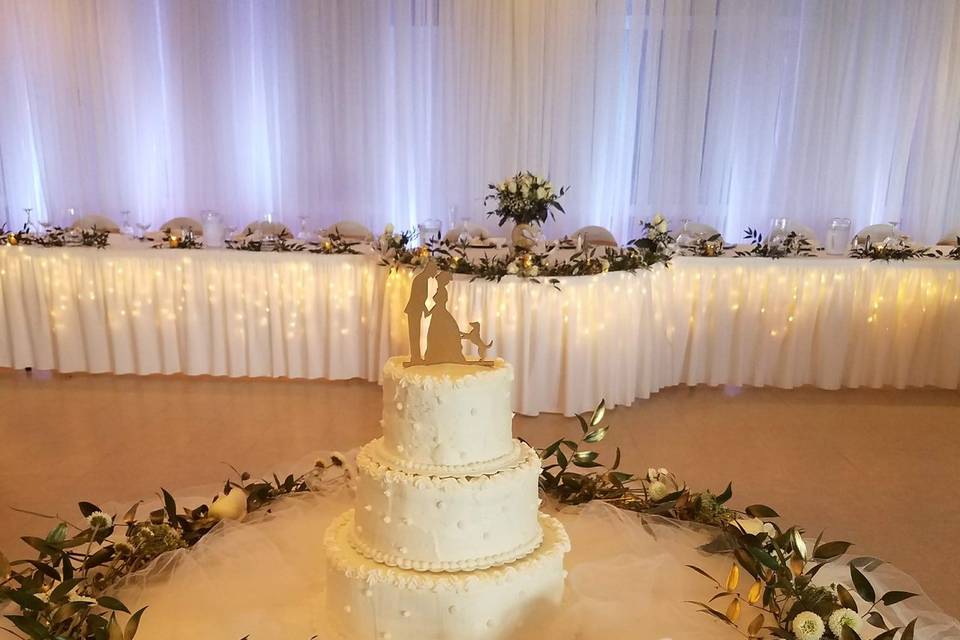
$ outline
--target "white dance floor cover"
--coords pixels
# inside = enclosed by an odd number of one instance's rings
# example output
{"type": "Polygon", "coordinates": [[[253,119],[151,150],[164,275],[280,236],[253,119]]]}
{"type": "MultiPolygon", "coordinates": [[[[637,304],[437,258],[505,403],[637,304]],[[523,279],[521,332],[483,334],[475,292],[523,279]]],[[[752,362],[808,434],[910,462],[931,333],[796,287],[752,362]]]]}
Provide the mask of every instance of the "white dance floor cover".
{"type": "MultiPolygon", "coordinates": [[[[680,258],[649,271],[559,279],[559,289],[510,277],[498,283],[457,277],[450,288],[450,308],[462,326],[479,319],[495,353],[511,361],[516,371],[515,408],[519,413],[560,412],[568,415],[590,409],[603,397],[610,404],[628,404],[670,385],[700,383],[790,387],[929,386],[960,389],[960,261],[934,260],[883,263],[843,258],[680,258]]],[[[65,249],[0,246],[0,366],[92,373],[257,376],[376,380],[387,357],[407,353],[404,307],[409,291],[410,271],[390,272],[372,255],[323,256],[304,253],[252,253],[225,250],[65,249]]]]}

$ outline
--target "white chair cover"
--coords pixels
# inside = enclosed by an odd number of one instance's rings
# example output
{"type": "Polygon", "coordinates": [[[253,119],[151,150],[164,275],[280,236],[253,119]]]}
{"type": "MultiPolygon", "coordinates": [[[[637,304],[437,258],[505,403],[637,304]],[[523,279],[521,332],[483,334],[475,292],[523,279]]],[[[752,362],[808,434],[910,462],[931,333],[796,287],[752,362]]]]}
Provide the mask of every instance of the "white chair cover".
{"type": "Polygon", "coordinates": [[[204,230],[201,222],[189,217],[182,216],[176,217],[165,222],[161,225],[160,230],[167,233],[173,230],[190,230],[196,235],[202,235],[204,230]]]}
{"type": "Polygon", "coordinates": [[[258,221],[248,224],[243,230],[241,235],[246,236],[254,235],[258,236],[273,235],[282,238],[291,238],[292,234],[287,226],[282,223],[271,223],[263,221],[258,221]]]}
{"type": "Polygon", "coordinates": [[[892,225],[885,223],[868,226],[859,231],[856,235],[862,238],[869,238],[871,242],[879,242],[891,236],[902,237],[903,235],[892,225]]]}
{"type": "Polygon", "coordinates": [[[117,223],[108,217],[98,214],[86,214],[74,222],[71,228],[78,229],[89,229],[95,227],[99,230],[104,230],[113,233],[119,233],[120,229],[117,223]]]}
{"type": "Polygon", "coordinates": [[[325,234],[335,233],[345,239],[353,240],[368,241],[373,241],[373,234],[367,227],[360,223],[347,220],[338,222],[326,229],[325,234]]]}
{"type": "Polygon", "coordinates": [[[485,228],[475,223],[468,222],[463,225],[459,225],[451,229],[445,236],[445,241],[450,244],[455,244],[458,242],[464,226],[465,226],[472,239],[477,240],[489,240],[489,233],[485,228]]]}
{"type": "Polygon", "coordinates": [[[574,238],[581,237],[585,246],[607,246],[614,247],[618,246],[618,242],[611,232],[605,228],[599,226],[591,225],[577,230],[573,235],[574,238]]]}

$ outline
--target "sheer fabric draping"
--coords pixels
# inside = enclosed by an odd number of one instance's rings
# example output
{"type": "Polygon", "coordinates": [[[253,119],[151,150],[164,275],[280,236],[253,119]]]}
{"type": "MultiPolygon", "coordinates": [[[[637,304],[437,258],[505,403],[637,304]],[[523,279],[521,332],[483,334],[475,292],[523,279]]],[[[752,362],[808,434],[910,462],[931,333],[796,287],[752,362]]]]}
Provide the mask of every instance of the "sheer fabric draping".
{"type": "MultiPolygon", "coordinates": [[[[321,541],[324,529],[335,515],[352,506],[351,492],[344,488],[320,494],[303,494],[274,503],[268,513],[255,513],[242,523],[225,522],[191,551],[177,551],[162,557],[149,571],[132,576],[116,594],[131,608],[149,605],[137,636],[138,640],[199,637],[211,640],[235,640],[241,637],[327,640],[333,637],[324,614],[325,563],[321,541]]],[[[716,591],[711,583],[685,566],[692,563],[723,579],[730,567],[730,556],[700,553],[697,547],[713,539],[712,529],[632,514],[598,502],[582,508],[557,508],[548,502],[543,507],[561,519],[571,537],[572,549],[565,560],[568,573],[563,610],[555,621],[546,621],[535,637],[562,640],[600,640],[629,637],[639,640],[733,640],[743,636],[701,612],[687,600],[708,600],[716,591]]],[[[946,640],[960,634],[960,625],[924,596],[890,607],[881,607],[888,623],[901,625],[918,616],[917,639],[946,640]]],[[[923,594],[914,580],[888,564],[868,573],[878,592],[901,589],[923,594]]],[[[848,556],[821,571],[816,579],[824,585],[837,580],[849,584],[848,556]]],[[[192,501],[182,492],[177,493],[179,504],[192,507],[209,501],[220,487],[196,490],[192,501]]],[[[107,505],[109,513],[123,513],[129,505],[107,505]]],[[[745,608],[743,619],[748,623],[756,614],[745,608]]],[[[141,514],[162,505],[141,505],[141,514]]],[[[872,638],[881,630],[865,631],[863,638],[872,638]]],[[[744,577],[741,586],[745,592],[752,582],[744,577]]],[[[713,604],[723,610],[726,599],[713,604]]],[[[310,461],[291,468],[309,468],[310,461]]]]}
{"type": "Polygon", "coordinates": [[[349,217],[378,230],[388,221],[407,228],[428,217],[482,217],[485,185],[523,167],[548,174],[558,183],[574,185],[564,202],[570,214],[547,230],[556,234],[594,223],[611,229],[622,240],[636,231],[631,219],[653,213],[701,219],[737,239],[746,225],[765,228],[771,215],[799,218],[821,234],[831,216],[851,217],[855,227],[897,219],[914,237],[933,241],[960,221],[960,42],[960,6],[954,0],[793,0],[500,0],[291,0],[287,2],[158,0],[0,0],[0,198],[8,224],[18,227],[28,206],[37,218],[61,221],[65,207],[114,214],[128,208],[136,218],[157,225],[169,218],[215,208],[239,225],[268,213],[293,225],[304,214],[318,227],[349,217]]]}

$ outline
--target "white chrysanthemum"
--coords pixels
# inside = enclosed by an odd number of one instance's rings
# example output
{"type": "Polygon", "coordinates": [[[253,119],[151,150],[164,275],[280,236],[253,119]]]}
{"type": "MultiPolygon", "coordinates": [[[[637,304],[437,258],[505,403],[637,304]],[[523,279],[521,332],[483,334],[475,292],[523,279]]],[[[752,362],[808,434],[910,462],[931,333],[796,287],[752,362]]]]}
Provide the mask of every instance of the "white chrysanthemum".
{"type": "Polygon", "coordinates": [[[849,627],[854,631],[859,631],[862,625],[862,620],[855,611],[847,608],[842,608],[833,612],[828,619],[828,625],[831,631],[837,638],[841,637],[843,627],[849,627]]]}
{"type": "Polygon", "coordinates": [[[802,612],[793,619],[792,626],[792,630],[797,640],[820,640],[824,634],[825,626],[821,617],[812,612],[802,612]]]}
{"type": "Polygon", "coordinates": [[[658,501],[662,499],[670,493],[669,489],[666,484],[656,479],[655,481],[651,482],[648,488],[648,494],[651,500],[658,501]]]}
{"type": "Polygon", "coordinates": [[[113,518],[109,515],[101,511],[96,511],[87,516],[87,520],[91,528],[103,530],[110,528],[113,524],[113,518]]]}

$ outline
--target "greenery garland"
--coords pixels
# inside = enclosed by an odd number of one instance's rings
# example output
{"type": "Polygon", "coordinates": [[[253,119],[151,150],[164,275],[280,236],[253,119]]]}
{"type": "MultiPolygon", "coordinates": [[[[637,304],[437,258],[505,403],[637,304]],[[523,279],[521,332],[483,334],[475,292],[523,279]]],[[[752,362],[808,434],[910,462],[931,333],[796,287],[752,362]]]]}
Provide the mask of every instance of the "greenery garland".
{"type": "Polygon", "coordinates": [[[46,247],[85,246],[101,249],[106,248],[109,244],[109,231],[99,229],[95,226],[83,229],[64,229],[60,227],[53,227],[47,232],[40,234],[33,232],[25,225],[21,230],[16,232],[8,231],[4,225],[0,224],[0,246],[35,245],[46,247]]]}
{"type": "Polygon", "coordinates": [[[482,279],[498,282],[508,276],[515,276],[535,283],[548,282],[556,287],[559,277],[590,275],[619,271],[634,272],[643,269],[650,269],[657,264],[669,265],[673,255],[672,247],[674,239],[665,228],[665,220],[656,220],[642,224],[645,236],[631,241],[624,247],[590,247],[577,249],[567,256],[559,254],[562,249],[576,247],[569,239],[547,243],[543,251],[528,250],[512,247],[505,253],[487,254],[475,259],[468,255],[469,244],[450,243],[440,238],[429,238],[419,247],[412,246],[416,235],[409,231],[395,233],[390,225],[374,243],[373,248],[379,254],[382,265],[395,269],[406,267],[416,268],[431,260],[443,271],[472,276],[472,280],[482,279]]]}
{"type": "MultiPolygon", "coordinates": [[[[857,558],[850,562],[850,585],[815,586],[812,579],[823,566],[846,553],[852,544],[844,541],[823,542],[821,538],[808,548],[801,529],[795,526],[784,529],[771,520],[780,516],[770,507],[758,504],[739,511],[726,506],[733,494],[731,483],[721,492],[693,491],[666,469],[648,469],[644,475],[621,471],[619,447],[610,466],[589,446],[603,441],[610,429],[602,424],[607,410],[602,401],[593,412],[576,416],[581,430],[579,440],[561,439],[537,450],[541,460],[540,489],[560,504],[576,505],[598,500],[635,513],[711,525],[720,529],[717,538],[700,548],[707,552],[733,555],[730,572],[722,582],[696,566],[689,567],[712,582],[717,592],[707,601],[690,601],[701,611],[734,628],[746,638],[780,638],[786,640],[856,640],[864,623],[884,630],[876,640],[913,640],[916,619],[903,628],[889,627],[878,606],[896,604],[917,595],[900,590],[878,594],[865,574],[882,562],[873,558],[857,558]],[[746,597],[738,591],[741,569],[754,579],[746,597]],[[744,607],[757,611],[744,630],[738,627],[744,607]],[[729,598],[725,612],[712,607],[712,601],[729,598]],[[856,593],[868,606],[863,612],[851,593],[856,593]]],[[[126,575],[144,568],[169,551],[193,547],[222,519],[239,519],[291,494],[318,490],[331,480],[324,473],[345,466],[342,457],[335,455],[303,475],[252,481],[250,474],[235,471],[240,481],[226,481],[222,493],[209,505],[180,509],[170,492],[161,489],[163,507],[138,520],[138,502],[118,520],[87,501],[78,504],[85,524],[78,526],[56,516],[35,515],[59,521],[45,538],[22,537],[38,557],[11,562],[0,552],[0,604],[12,602],[20,611],[6,616],[29,640],[132,640],[146,608],[133,612],[106,591],[126,575]],[[119,615],[128,616],[122,627],[119,615]]],[[[349,479],[348,470],[339,479],[349,479]]]]}

